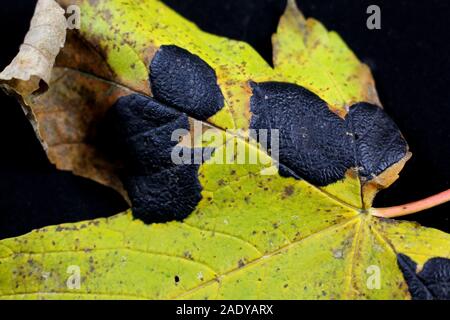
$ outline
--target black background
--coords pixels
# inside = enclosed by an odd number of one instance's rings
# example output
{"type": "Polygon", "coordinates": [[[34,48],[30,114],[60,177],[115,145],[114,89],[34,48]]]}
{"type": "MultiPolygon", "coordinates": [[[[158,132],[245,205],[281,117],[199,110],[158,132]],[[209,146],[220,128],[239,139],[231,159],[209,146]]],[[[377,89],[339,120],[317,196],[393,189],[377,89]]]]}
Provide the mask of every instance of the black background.
{"type": "MultiPolygon", "coordinates": [[[[372,68],[380,98],[387,112],[398,125],[409,143],[413,158],[408,162],[399,179],[393,186],[379,194],[375,202],[376,207],[395,205],[417,200],[450,188],[450,83],[450,34],[449,30],[450,2],[445,0],[398,1],[328,0],[299,0],[298,4],[305,14],[321,21],[330,29],[336,30],[359,57],[372,68]],[[382,30],[368,30],[366,26],[367,7],[373,3],[381,7],[382,30]]],[[[127,205],[116,192],[93,182],[56,169],[49,162],[29,123],[15,99],[0,92],[0,238],[19,235],[38,227],[64,222],[71,222],[114,214],[126,209],[127,205]]],[[[200,0],[165,0],[168,5],[209,32],[248,42],[268,61],[272,60],[270,38],[284,9],[285,0],[230,0],[226,1],[200,0]]],[[[2,3],[0,17],[0,69],[4,68],[15,55],[28,28],[36,0],[15,0],[2,3]]],[[[424,225],[450,232],[449,216],[450,204],[446,204],[415,215],[410,218],[424,225]]]]}

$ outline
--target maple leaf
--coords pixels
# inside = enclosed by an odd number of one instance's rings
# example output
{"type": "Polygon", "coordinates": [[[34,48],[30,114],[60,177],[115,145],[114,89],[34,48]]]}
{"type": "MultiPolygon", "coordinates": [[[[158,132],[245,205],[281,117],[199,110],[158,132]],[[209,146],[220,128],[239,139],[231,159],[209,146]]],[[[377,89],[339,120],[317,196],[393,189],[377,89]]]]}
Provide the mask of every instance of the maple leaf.
{"type": "MultiPolygon", "coordinates": [[[[293,1],[289,1],[274,38],[274,68],[270,67],[248,44],[207,34],[156,0],[135,0],[89,1],[79,0],[78,4],[83,14],[81,29],[68,35],[64,48],[56,57],[60,42],[34,38],[27,46],[40,48],[44,43],[52,54],[37,59],[42,52],[22,52],[1,75],[3,86],[19,95],[33,122],[50,160],[59,167],[113,187],[131,202],[133,209],[109,218],[47,227],[22,236],[0,241],[0,294],[2,298],[21,298],[268,299],[364,299],[448,298],[450,239],[448,234],[411,223],[376,217],[423,207],[424,203],[399,209],[372,209],[371,204],[376,192],[394,182],[410,155],[407,145],[397,127],[381,108],[370,71],[347,47],[336,33],[327,31],[318,21],[304,18],[293,1]],[[101,123],[110,117],[120,159],[113,158],[98,145],[101,123]],[[172,157],[174,148],[180,148],[192,139],[196,148],[185,148],[188,152],[206,154],[199,163],[175,165],[172,157]],[[260,130],[277,129],[279,133],[279,158],[272,159],[273,144],[262,147],[255,142],[265,140],[260,130]],[[73,290],[67,282],[67,270],[75,265],[80,274],[80,286],[73,290]],[[237,163],[226,152],[237,149],[245,160],[255,153],[260,161],[237,163]],[[39,60],[51,67],[57,57],[50,77],[45,67],[33,68],[26,62],[39,60]],[[173,141],[171,134],[177,129],[185,129],[182,139],[173,141]],[[120,179],[120,169],[125,168],[126,178],[120,179]]],[[[52,0],[40,0],[35,17],[47,10],[52,17],[64,14],[52,0]]],[[[48,25],[60,30],[57,22],[48,25]]]]}

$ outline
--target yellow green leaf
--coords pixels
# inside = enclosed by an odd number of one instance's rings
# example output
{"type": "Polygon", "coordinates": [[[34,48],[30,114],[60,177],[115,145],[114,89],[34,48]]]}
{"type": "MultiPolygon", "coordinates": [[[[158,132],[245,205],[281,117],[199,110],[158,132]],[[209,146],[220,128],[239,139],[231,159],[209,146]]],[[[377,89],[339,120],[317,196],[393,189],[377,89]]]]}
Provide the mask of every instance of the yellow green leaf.
{"type": "MultiPolygon", "coordinates": [[[[380,174],[364,178],[359,168],[349,167],[342,179],[319,186],[298,177],[284,177],[274,169],[271,157],[248,138],[254,112],[250,109],[253,88],[251,84],[272,81],[295,84],[315,93],[342,122],[353,104],[360,102],[379,104],[370,70],[355,57],[336,33],[327,31],[318,21],[305,19],[291,0],[274,36],[274,69],[247,44],[205,33],[157,0],[126,0],[96,1],[78,0],[83,15],[81,31],[69,34],[65,47],[58,57],[47,92],[39,96],[24,96],[23,101],[32,111],[38,134],[46,145],[49,157],[57,166],[113,187],[127,197],[127,193],[117,175],[117,167],[91,143],[92,129],[120,97],[138,94],[147,99],[154,97],[147,69],[161,46],[175,45],[199,57],[213,69],[224,98],[224,105],[221,110],[201,123],[226,140],[212,143],[203,135],[193,137],[203,146],[215,146],[212,157],[199,166],[198,179],[202,188],[201,199],[191,214],[182,221],[146,224],[134,216],[131,210],[109,218],[47,227],[22,236],[0,241],[0,297],[22,299],[297,299],[409,299],[411,295],[398,261],[400,253],[412,259],[420,271],[433,257],[450,258],[450,236],[440,231],[420,227],[412,223],[382,219],[371,216],[367,210],[377,190],[393,183],[410,154],[406,150],[403,158],[393,163],[380,174]],[[241,151],[247,160],[255,149],[261,161],[255,164],[222,164],[229,146],[241,151]]],[[[191,123],[202,122],[190,116],[191,123]]]]}

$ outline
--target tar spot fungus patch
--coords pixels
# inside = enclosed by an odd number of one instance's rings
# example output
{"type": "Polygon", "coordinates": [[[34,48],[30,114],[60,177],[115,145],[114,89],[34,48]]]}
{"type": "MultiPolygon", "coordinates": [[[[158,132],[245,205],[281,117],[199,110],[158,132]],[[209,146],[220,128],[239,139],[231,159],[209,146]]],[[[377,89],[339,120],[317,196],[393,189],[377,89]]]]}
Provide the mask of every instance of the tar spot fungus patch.
{"type": "Polygon", "coordinates": [[[199,57],[180,47],[173,45],[163,45],[156,53],[150,65],[150,80],[153,94],[156,99],[180,110],[200,120],[205,120],[217,113],[224,105],[224,97],[217,83],[217,78],[214,70],[204,61],[199,57]]]}
{"type": "MultiPolygon", "coordinates": [[[[328,104],[315,94],[304,88],[294,84],[276,82],[252,83],[251,84],[253,94],[250,101],[252,116],[250,128],[257,129],[255,139],[259,139],[257,135],[259,129],[279,129],[279,147],[280,175],[297,178],[301,177],[318,186],[325,186],[344,178],[346,171],[351,168],[359,168],[360,177],[371,179],[402,159],[406,155],[407,145],[396,125],[380,107],[366,103],[358,103],[351,106],[345,119],[341,118],[329,109],[328,104]]],[[[268,136],[267,141],[272,141],[268,136]]]]}
{"type": "Polygon", "coordinates": [[[189,130],[189,123],[187,115],[171,108],[151,98],[135,94],[120,98],[113,107],[114,119],[117,135],[121,141],[121,149],[125,157],[126,169],[124,183],[130,197],[133,208],[133,215],[146,223],[161,222],[173,220],[182,220],[192,212],[201,199],[201,187],[198,177],[199,164],[174,164],[171,158],[172,149],[179,143],[171,140],[172,132],[177,129],[184,129],[189,130]]]}
{"type": "Polygon", "coordinates": [[[413,299],[420,300],[431,300],[435,299],[440,300],[450,300],[450,259],[444,258],[432,258],[427,261],[420,272],[417,272],[417,264],[409,257],[403,254],[397,254],[397,262],[408,285],[409,291],[413,299]]]}

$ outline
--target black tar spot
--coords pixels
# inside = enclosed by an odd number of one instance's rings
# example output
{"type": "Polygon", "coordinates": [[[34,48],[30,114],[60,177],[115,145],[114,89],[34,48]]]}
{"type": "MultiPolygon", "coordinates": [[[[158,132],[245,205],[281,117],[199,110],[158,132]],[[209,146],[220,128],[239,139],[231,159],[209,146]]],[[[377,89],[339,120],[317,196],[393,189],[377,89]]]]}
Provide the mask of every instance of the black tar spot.
{"type": "Polygon", "coordinates": [[[217,83],[217,78],[214,70],[204,61],[196,55],[192,54],[186,50],[174,45],[163,45],[156,53],[150,65],[150,80],[153,94],[156,99],[178,109],[199,120],[205,120],[218,112],[224,105],[224,98],[220,89],[217,83]]]}
{"type": "MultiPolygon", "coordinates": [[[[280,175],[297,178],[301,177],[317,186],[324,186],[342,179],[349,168],[361,166],[360,175],[367,178],[377,175],[404,157],[407,151],[407,146],[396,125],[384,112],[381,108],[367,103],[359,103],[351,106],[348,114],[344,120],[330,110],[326,102],[310,91],[298,85],[278,82],[267,82],[263,83],[251,83],[253,94],[250,100],[252,116],[250,129],[278,129],[280,138],[279,147],[280,175]]],[[[268,141],[270,149],[270,130],[268,141]]]]}
{"type": "Polygon", "coordinates": [[[375,176],[399,161],[406,155],[407,145],[398,128],[389,116],[380,107],[366,103],[358,103],[351,106],[346,119],[347,125],[354,135],[357,165],[361,168],[359,172],[361,176],[365,177],[369,179],[374,175],[375,176]]]}
{"type": "Polygon", "coordinates": [[[192,212],[201,199],[201,187],[198,177],[199,164],[175,164],[171,158],[171,154],[178,141],[172,141],[172,131],[179,129],[190,129],[187,115],[164,105],[154,99],[140,95],[135,94],[118,99],[112,110],[114,114],[118,136],[122,142],[120,147],[125,155],[126,169],[124,183],[130,197],[133,207],[133,215],[147,223],[160,222],[174,220],[182,220],[192,212]]]}
{"type": "Polygon", "coordinates": [[[435,299],[440,300],[450,300],[450,259],[444,258],[432,258],[427,261],[420,272],[416,273],[417,264],[409,257],[403,254],[397,254],[397,262],[408,285],[409,291],[413,299],[418,300],[431,300],[435,299]]]}

